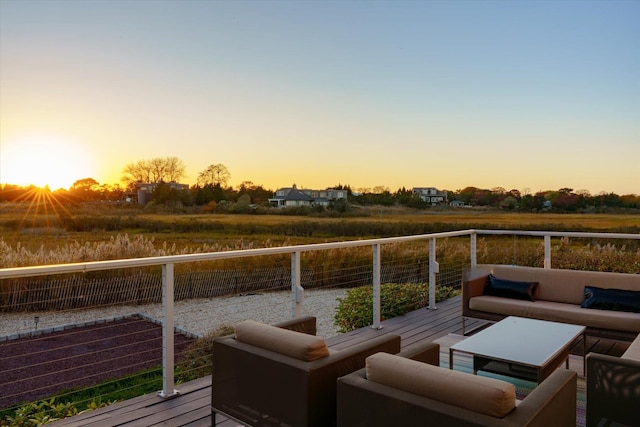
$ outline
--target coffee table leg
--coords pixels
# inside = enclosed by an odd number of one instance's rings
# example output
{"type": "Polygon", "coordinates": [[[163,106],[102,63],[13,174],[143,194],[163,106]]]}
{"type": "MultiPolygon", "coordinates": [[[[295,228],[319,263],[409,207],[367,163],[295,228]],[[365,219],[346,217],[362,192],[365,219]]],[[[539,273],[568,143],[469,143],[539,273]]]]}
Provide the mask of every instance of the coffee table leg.
{"type": "Polygon", "coordinates": [[[453,349],[450,348],[449,351],[449,367],[452,371],[453,369],[453,349]]]}

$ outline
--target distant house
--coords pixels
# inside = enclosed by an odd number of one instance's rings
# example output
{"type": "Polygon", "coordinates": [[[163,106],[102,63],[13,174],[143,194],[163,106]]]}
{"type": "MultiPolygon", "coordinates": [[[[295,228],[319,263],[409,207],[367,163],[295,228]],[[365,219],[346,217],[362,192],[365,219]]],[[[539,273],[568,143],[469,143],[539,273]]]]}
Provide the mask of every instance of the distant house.
{"type": "MultiPolygon", "coordinates": [[[[138,204],[142,206],[146,205],[150,201],[152,193],[160,183],[136,183],[137,191],[138,204]]],[[[176,189],[180,191],[189,189],[189,184],[181,184],[173,182],[165,183],[172,189],[176,189]]]]}
{"type": "Polygon", "coordinates": [[[453,207],[464,207],[465,205],[463,201],[458,200],[454,200],[450,202],[449,205],[453,207]]]}
{"type": "Polygon", "coordinates": [[[298,189],[294,183],[292,187],[281,188],[275,191],[273,198],[269,199],[270,205],[276,207],[305,206],[319,205],[324,206],[328,206],[332,200],[347,199],[347,190],[325,189],[327,190],[298,189]]]}
{"type": "Polygon", "coordinates": [[[411,190],[413,194],[417,194],[423,201],[433,206],[441,204],[446,204],[448,201],[448,193],[445,191],[441,191],[434,187],[415,187],[411,190]]]}

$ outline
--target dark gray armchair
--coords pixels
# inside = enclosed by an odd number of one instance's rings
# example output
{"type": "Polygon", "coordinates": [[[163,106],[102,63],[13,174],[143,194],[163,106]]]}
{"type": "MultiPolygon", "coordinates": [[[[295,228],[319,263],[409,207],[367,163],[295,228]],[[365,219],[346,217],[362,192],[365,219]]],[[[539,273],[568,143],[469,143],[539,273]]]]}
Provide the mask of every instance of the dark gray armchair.
{"type": "MultiPolygon", "coordinates": [[[[513,410],[501,418],[489,415],[390,386],[367,378],[366,369],[361,369],[338,379],[338,427],[372,427],[397,425],[402,426],[420,426],[425,425],[463,427],[474,426],[493,426],[564,427],[576,424],[576,405],[577,375],[574,371],[559,369],[541,383],[513,410]]],[[[473,392],[459,394],[460,400],[477,400],[473,392]]],[[[463,375],[473,377],[472,373],[463,375]]]]}
{"type": "MultiPolygon", "coordinates": [[[[216,412],[247,425],[256,426],[334,426],[336,422],[336,382],[337,378],[364,367],[366,357],[377,352],[399,353],[400,349],[400,336],[387,334],[338,352],[329,350],[329,354],[316,360],[307,361],[236,340],[236,335],[215,339],[213,345],[212,406],[212,419],[214,426],[216,412]]],[[[315,317],[306,317],[275,326],[315,335],[315,317]]]]}

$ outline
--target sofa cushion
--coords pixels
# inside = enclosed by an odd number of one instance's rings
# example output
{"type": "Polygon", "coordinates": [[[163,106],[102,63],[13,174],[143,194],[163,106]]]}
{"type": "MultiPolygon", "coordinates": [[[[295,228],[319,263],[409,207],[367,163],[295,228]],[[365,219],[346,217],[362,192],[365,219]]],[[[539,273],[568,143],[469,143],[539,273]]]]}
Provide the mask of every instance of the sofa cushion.
{"type": "Polygon", "coordinates": [[[538,300],[534,302],[521,300],[517,300],[482,295],[470,299],[469,304],[470,309],[485,312],[509,316],[525,317],[543,320],[583,325],[591,327],[631,332],[640,332],[640,314],[636,313],[581,308],[580,305],[562,303],[538,300]]]}
{"type": "Polygon", "coordinates": [[[484,293],[487,295],[503,297],[524,300],[535,301],[534,294],[535,290],[538,285],[538,282],[533,282],[517,281],[498,278],[491,274],[490,273],[487,280],[484,293]]]}
{"type": "Polygon", "coordinates": [[[249,344],[305,361],[313,361],[330,355],[329,351],[324,340],[320,337],[290,330],[284,329],[250,320],[246,320],[237,324],[235,328],[235,336],[237,341],[249,344]]]}
{"type": "Polygon", "coordinates": [[[383,384],[397,389],[494,417],[502,418],[515,408],[516,402],[514,385],[504,381],[451,370],[386,353],[377,353],[366,358],[366,375],[368,380],[383,384]]]}
{"type": "Polygon", "coordinates": [[[584,300],[581,306],[583,308],[591,308],[605,310],[610,310],[640,313],[640,291],[625,290],[619,289],[606,289],[590,286],[585,286],[584,291],[584,300]]]}

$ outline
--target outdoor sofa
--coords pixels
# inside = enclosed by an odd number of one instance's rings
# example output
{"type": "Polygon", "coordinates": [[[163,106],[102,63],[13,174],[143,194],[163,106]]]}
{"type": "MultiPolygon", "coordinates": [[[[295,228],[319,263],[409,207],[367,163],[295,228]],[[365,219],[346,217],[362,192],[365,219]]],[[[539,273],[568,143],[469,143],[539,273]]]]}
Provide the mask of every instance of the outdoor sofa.
{"type": "Polygon", "coordinates": [[[466,272],[462,284],[462,303],[463,331],[465,317],[498,321],[508,316],[516,316],[587,326],[587,335],[631,341],[640,333],[640,275],[635,274],[527,267],[503,265],[479,265],[474,269],[466,272]],[[492,286],[491,280],[497,285],[492,286]]]}
{"type": "Polygon", "coordinates": [[[498,321],[507,316],[518,316],[587,326],[587,335],[633,342],[621,357],[590,353],[586,356],[587,406],[586,422],[588,427],[604,425],[614,420],[619,425],[640,426],[640,334],[640,274],[633,274],[496,265],[479,265],[475,270],[466,272],[463,282],[463,331],[465,317],[470,317],[498,321]]]}
{"type": "Polygon", "coordinates": [[[212,382],[212,421],[215,426],[217,412],[246,425],[257,426],[287,425],[296,427],[313,426],[334,426],[336,422],[336,384],[337,378],[364,367],[366,357],[379,352],[398,353],[400,349],[400,336],[391,334],[382,335],[352,347],[338,351],[329,349],[322,338],[316,336],[316,317],[304,317],[272,326],[246,320],[236,325],[234,335],[215,339],[212,348],[213,363],[212,382]]]}
{"type": "Polygon", "coordinates": [[[521,401],[516,402],[514,385],[501,380],[455,371],[440,367],[438,361],[431,360],[424,363],[404,354],[394,355],[380,353],[367,358],[366,367],[338,379],[338,427],[371,427],[397,425],[406,426],[426,425],[455,427],[468,426],[495,426],[564,427],[576,424],[576,409],[577,374],[572,370],[557,369],[521,401]]]}

